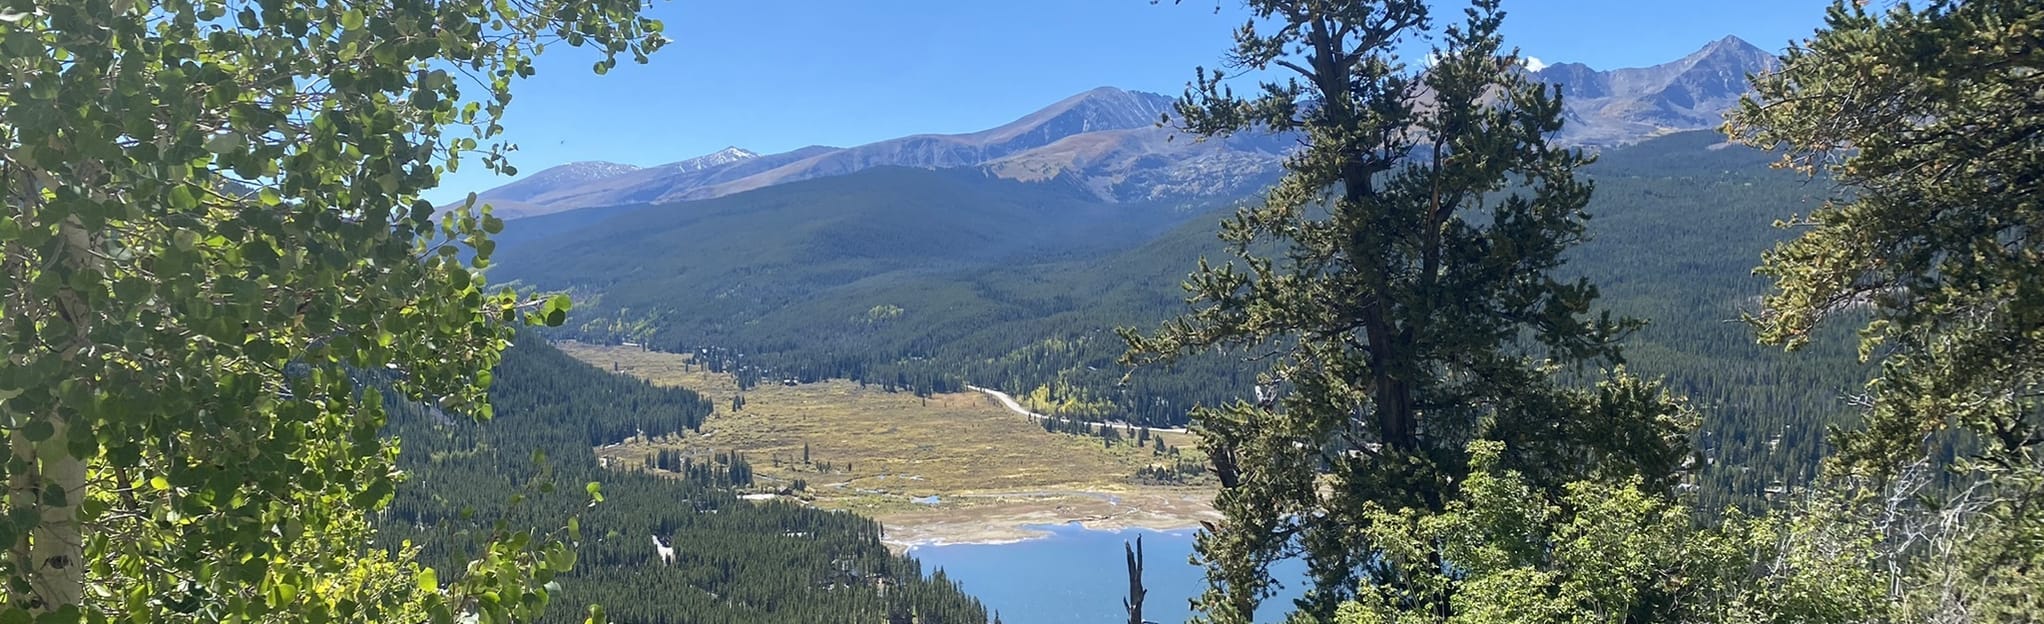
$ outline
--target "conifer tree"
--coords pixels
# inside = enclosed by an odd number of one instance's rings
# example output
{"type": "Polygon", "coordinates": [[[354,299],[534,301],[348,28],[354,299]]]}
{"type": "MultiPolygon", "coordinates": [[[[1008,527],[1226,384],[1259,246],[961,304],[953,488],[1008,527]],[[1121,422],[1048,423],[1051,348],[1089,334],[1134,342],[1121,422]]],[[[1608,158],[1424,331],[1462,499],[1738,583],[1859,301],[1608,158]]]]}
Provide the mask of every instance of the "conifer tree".
{"type": "Polygon", "coordinates": [[[1726,130],[1747,143],[1783,149],[1783,164],[1835,180],[1843,191],[1818,211],[1785,221],[1806,231],[1768,253],[1760,270],[1776,283],[1755,320],[1765,341],[1797,348],[1826,317],[1871,309],[1862,352],[1888,354],[1867,430],[1843,437],[1847,458],[1868,468],[1894,467],[1922,456],[1928,435],[1958,425],[1980,435],[1983,454],[2013,459],[2044,442],[2034,403],[2044,382],[2044,238],[2037,183],[2044,172],[2034,138],[2044,131],[2037,48],[2044,12],[2034,2],[1996,1],[1962,3],[1937,0],[1919,11],[1903,6],[1886,15],[1855,4],[1838,3],[1818,37],[1790,49],[1783,70],[1756,80],[1757,94],[1733,114],[1726,130]]]}
{"type": "Polygon", "coordinates": [[[1782,222],[1803,232],[1765,254],[1759,272],[1775,282],[1753,319],[1764,342],[1799,348],[1827,318],[1863,324],[1861,356],[1881,363],[1876,378],[1856,402],[1865,409],[1863,426],[1838,432],[1830,476],[1855,488],[1870,523],[1889,528],[1889,569],[1905,571],[1890,584],[1923,619],[2022,620],[2044,608],[2044,479],[2044,222],[2044,43],[2044,5],[2025,0],[1937,1],[1872,10],[1863,3],[1835,2],[1817,36],[1790,48],[1781,71],[1756,78],[1756,94],[1731,115],[1725,131],[1748,144],[1782,150],[1782,164],[1833,181],[1836,194],[1818,210],[1782,222]],[[1936,481],[1957,482],[1942,496],[1916,496],[1928,472],[1944,472],[1936,481]]]}
{"type": "Polygon", "coordinates": [[[1224,72],[1201,69],[1176,108],[1183,128],[1204,138],[1251,130],[1295,134],[1304,142],[1262,204],[1244,208],[1220,226],[1233,257],[1225,264],[1202,263],[1185,283],[1192,310],[1148,336],[1124,329],[1129,364],[1142,365],[1219,348],[1264,366],[1258,400],[1198,408],[1192,425],[1223,488],[1215,503],[1226,518],[1196,540],[1212,586],[1197,604],[1212,623],[1245,624],[1269,590],[1268,562],[1295,553],[1305,558],[1312,578],[1299,615],[1324,622],[1362,586],[1374,594],[1408,594],[1407,604],[1449,604],[1454,585],[1422,585],[1379,556],[1369,536],[1370,509],[1439,513],[1469,475],[1469,445],[1486,439],[1504,444],[1504,463],[1555,497],[1569,480],[1638,475],[1651,490],[1666,491],[1685,458],[1689,413],[1657,386],[1620,374],[1586,390],[1558,384],[1557,373],[1617,359],[1619,339],[1638,324],[1595,312],[1596,287],[1556,277],[1565,250],[1583,239],[1592,185],[1575,174],[1591,158],[1548,142],[1563,122],[1559,90],[1533,83],[1497,34],[1503,15],[1496,0],[1471,2],[1464,23],[1442,29],[1427,67],[1414,67],[1399,55],[1402,44],[1433,33],[1428,4],[1419,0],[1249,0],[1255,19],[1238,29],[1229,64],[1268,77],[1247,97],[1235,95],[1224,72]]]}

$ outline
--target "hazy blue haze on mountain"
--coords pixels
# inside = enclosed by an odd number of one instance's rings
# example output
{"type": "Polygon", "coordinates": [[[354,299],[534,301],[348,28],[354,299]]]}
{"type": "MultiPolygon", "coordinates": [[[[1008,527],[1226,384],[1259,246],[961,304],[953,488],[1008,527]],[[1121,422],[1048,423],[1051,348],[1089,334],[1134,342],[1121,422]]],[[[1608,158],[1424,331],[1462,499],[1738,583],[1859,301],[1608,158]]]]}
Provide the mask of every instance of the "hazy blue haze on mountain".
{"type": "MultiPolygon", "coordinates": [[[[540,59],[540,75],[522,85],[507,117],[508,139],[521,146],[512,158],[526,176],[562,163],[597,160],[648,166],[708,153],[733,145],[766,155],[814,144],[851,146],[915,134],[973,132],[1019,118],[1052,100],[1102,85],[1169,94],[1179,93],[1195,65],[1214,66],[1231,30],[1245,19],[1236,3],[1193,0],[1179,4],[1141,0],[1052,0],[1006,3],[889,0],[878,4],[771,1],[737,3],[690,1],[653,4],[653,16],[665,19],[673,44],[648,66],[625,65],[600,78],[588,72],[589,55],[575,50],[552,51],[540,59]]],[[[1578,0],[1567,2],[1510,2],[1505,37],[1528,54],[1550,62],[1574,61],[1599,69],[1650,65],[1685,55],[1702,43],[1732,33],[1771,52],[1810,32],[1821,20],[1825,0],[1634,1],[1578,0]]],[[[440,204],[507,182],[471,161],[428,198],[440,204]]],[[[1427,42],[1411,42],[1412,57],[1423,55],[1427,42]]]]}

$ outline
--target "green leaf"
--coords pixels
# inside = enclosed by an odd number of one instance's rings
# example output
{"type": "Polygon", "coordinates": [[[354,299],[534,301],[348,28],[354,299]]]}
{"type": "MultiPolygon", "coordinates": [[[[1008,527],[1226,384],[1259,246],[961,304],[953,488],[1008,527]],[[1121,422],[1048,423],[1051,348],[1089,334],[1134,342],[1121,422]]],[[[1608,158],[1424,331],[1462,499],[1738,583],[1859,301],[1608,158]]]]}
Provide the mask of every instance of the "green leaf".
{"type": "Polygon", "coordinates": [[[46,420],[39,419],[30,422],[23,429],[23,435],[31,441],[39,443],[52,437],[55,433],[53,424],[46,420]]]}
{"type": "Polygon", "coordinates": [[[238,133],[230,131],[211,135],[206,142],[206,149],[216,154],[226,154],[238,152],[246,147],[246,140],[238,133]]]}
{"type": "Polygon", "coordinates": [[[586,483],[585,490],[593,502],[600,503],[604,501],[600,482],[593,481],[586,483]]]}
{"type": "Polygon", "coordinates": [[[540,311],[540,317],[546,326],[557,327],[564,323],[566,319],[566,314],[573,304],[566,294],[556,294],[546,300],[542,305],[540,311]]]}
{"type": "Polygon", "coordinates": [[[186,185],[180,184],[171,187],[166,194],[166,199],[174,210],[182,212],[190,211],[197,207],[198,202],[190,187],[186,185]]]}
{"type": "Polygon", "coordinates": [[[437,593],[439,590],[439,582],[437,577],[437,573],[432,567],[422,567],[419,572],[416,578],[417,587],[421,592],[428,593],[437,593]]]}
{"type": "Polygon", "coordinates": [[[572,569],[576,561],[576,552],[565,544],[557,543],[552,543],[546,551],[546,559],[550,570],[567,571],[572,569]]]}
{"type": "MultiPolygon", "coordinates": [[[[89,532],[84,614],[74,605],[0,604],[0,622],[169,621],[455,621],[448,597],[348,584],[419,567],[412,549],[386,550],[357,525],[390,501],[401,466],[395,443],[378,435],[389,417],[376,387],[407,398],[454,396],[454,407],[481,412],[476,373],[495,364],[524,312],[515,295],[486,300],[473,286],[484,274],[419,262],[441,223],[421,196],[439,185],[453,155],[436,147],[498,136],[513,77],[530,73],[537,44],[571,30],[613,53],[646,47],[636,2],[501,2],[398,2],[7,0],[0,10],[0,108],[10,180],[28,180],[33,210],[0,209],[0,296],[0,399],[13,417],[7,426],[49,461],[62,453],[88,459],[93,478],[83,484],[57,471],[1,512],[0,544],[28,533],[49,505],[80,505],[80,520],[133,519],[112,544],[89,532]],[[198,559],[131,547],[163,543],[206,545],[198,559]],[[485,92],[457,94],[455,68],[482,78],[485,92]],[[280,529],[274,500],[296,501],[302,518],[280,529]],[[405,365],[387,384],[367,383],[386,359],[405,365]],[[58,303],[60,297],[87,305],[85,317],[58,303]],[[76,350],[79,330],[90,330],[90,343],[76,350]]],[[[494,591],[479,617],[536,616],[539,563],[522,550],[480,553],[475,595],[494,591]]],[[[449,248],[465,244],[485,253],[502,220],[476,213],[452,218],[449,248]]],[[[36,468],[31,458],[0,458],[18,478],[36,468]]],[[[28,572],[14,570],[12,597],[24,596],[28,572]]],[[[436,572],[427,568],[413,580],[435,590],[436,572]]],[[[540,315],[565,320],[565,298],[540,315]]]]}

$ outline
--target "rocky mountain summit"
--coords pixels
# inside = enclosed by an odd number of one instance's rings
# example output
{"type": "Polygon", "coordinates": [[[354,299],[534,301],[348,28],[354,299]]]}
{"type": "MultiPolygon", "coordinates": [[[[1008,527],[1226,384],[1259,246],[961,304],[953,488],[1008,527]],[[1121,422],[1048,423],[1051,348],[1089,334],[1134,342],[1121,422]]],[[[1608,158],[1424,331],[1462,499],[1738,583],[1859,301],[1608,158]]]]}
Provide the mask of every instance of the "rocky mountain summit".
{"type": "Polygon", "coordinates": [[[1773,55],[1737,37],[1726,37],[1676,61],[1648,67],[1599,71],[1578,63],[1558,63],[1533,72],[1535,79],[1561,86],[1568,117],[1560,138],[1567,143],[1595,146],[1612,146],[1679,131],[1713,128],[1722,123],[1722,117],[1748,91],[1747,76],[1779,68],[1779,60],[1773,55]]]}

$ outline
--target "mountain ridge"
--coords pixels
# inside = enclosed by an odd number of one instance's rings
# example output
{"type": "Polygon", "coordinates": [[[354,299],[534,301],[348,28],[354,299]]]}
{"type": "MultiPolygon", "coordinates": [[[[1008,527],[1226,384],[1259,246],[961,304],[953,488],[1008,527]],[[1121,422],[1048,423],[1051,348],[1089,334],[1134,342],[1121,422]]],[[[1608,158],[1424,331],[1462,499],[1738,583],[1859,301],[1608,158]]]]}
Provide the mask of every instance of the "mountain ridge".
{"type": "Polygon", "coordinates": [[[1557,138],[1564,143],[1594,147],[1614,147],[1669,133],[1717,127],[1723,116],[1748,92],[1747,75],[1779,68],[1779,60],[1773,55],[1733,35],[1712,42],[1682,58],[1653,66],[1600,71],[1579,63],[1557,63],[1530,73],[1538,80],[1561,86],[1568,121],[1557,138]]]}
{"type": "MultiPolygon", "coordinates": [[[[847,174],[875,167],[896,166],[931,169],[978,168],[998,177],[1023,181],[1067,180],[1113,202],[1203,198],[1233,194],[1276,179],[1284,157],[1297,145],[1294,137],[1252,133],[1201,139],[1169,126],[1174,97],[1104,86],[1069,96],[1008,123],[971,133],[917,134],[844,148],[817,146],[764,155],[735,147],[659,166],[615,171],[573,162],[479,194],[496,206],[499,217],[516,218],[591,207],[671,203],[720,197],[796,181],[847,174]]],[[[1543,64],[1526,70],[1536,80],[1561,86],[1567,122],[1556,141],[1596,149],[1621,146],[1670,133],[1715,127],[1747,91],[1746,76],[1779,67],[1777,57],[1735,36],[1726,36],[1674,61],[1644,67],[1598,70],[1580,63],[1543,64]]]]}

